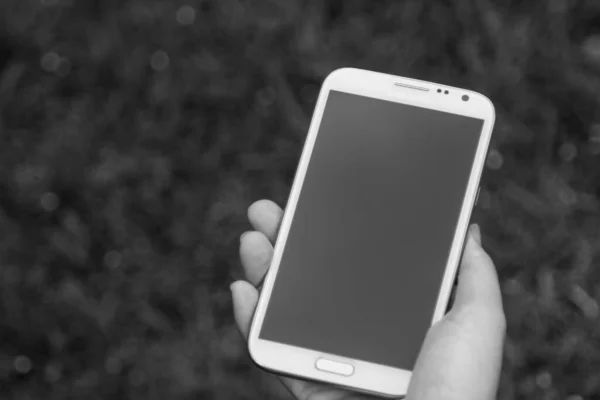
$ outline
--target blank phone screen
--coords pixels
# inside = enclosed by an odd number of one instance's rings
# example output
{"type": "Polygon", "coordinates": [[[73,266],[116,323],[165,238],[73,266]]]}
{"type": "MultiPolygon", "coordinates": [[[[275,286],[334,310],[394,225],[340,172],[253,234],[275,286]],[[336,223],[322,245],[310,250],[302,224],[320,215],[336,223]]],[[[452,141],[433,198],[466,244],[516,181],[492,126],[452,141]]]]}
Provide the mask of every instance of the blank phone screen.
{"type": "Polygon", "coordinates": [[[259,337],[266,340],[382,365],[411,370],[430,325],[453,241],[484,121],[479,119],[336,91],[330,91],[290,228],[259,337]]]}

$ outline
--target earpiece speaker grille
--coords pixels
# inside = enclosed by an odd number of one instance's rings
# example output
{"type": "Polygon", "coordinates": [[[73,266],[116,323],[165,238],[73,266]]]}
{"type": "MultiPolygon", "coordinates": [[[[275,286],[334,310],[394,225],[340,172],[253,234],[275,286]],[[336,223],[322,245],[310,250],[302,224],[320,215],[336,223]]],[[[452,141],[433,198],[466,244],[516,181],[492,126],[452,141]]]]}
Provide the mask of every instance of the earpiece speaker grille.
{"type": "Polygon", "coordinates": [[[400,87],[406,87],[412,89],[424,91],[428,91],[431,89],[424,87],[416,86],[411,84],[400,82],[395,82],[394,85],[400,87]]]}

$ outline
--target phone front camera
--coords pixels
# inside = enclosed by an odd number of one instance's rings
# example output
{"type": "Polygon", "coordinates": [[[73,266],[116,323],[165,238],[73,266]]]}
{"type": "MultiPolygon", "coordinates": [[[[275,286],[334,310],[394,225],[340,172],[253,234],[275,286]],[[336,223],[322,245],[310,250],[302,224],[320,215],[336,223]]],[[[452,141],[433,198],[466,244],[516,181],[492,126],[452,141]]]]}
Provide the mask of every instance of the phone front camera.
{"type": "Polygon", "coordinates": [[[462,98],[463,101],[467,101],[469,100],[469,96],[467,95],[463,95],[462,98]]]}

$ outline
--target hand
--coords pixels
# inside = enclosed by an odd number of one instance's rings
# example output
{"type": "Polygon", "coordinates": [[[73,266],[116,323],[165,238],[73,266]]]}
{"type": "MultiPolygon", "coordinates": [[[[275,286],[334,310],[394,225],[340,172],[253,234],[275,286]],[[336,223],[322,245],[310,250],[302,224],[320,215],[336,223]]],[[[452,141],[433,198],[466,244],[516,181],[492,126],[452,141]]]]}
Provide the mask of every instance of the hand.
{"type": "MultiPolygon", "coordinates": [[[[503,344],[506,326],[497,274],[492,261],[482,248],[479,228],[474,224],[470,229],[461,264],[455,300],[449,313],[440,321],[430,328],[415,366],[406,398],[410,400],[480,400],[495,399],[497,391],[503,351],[503,344]]],[[[231,286],[235,319],[240,330],[246,339],[259,294],[257,289],[269,267],[273,252],[273,248],[283,211],[271,201],[263,200],[255,203],[248,209],[248,217],[255,230],[241,236],[240,254],[247,281],[236,281],[231,286]]],[[[281,381],[298,400],[312,400],[365,399],[370,397],[326,385],[311,383],[280,376],[281,381]]]]}

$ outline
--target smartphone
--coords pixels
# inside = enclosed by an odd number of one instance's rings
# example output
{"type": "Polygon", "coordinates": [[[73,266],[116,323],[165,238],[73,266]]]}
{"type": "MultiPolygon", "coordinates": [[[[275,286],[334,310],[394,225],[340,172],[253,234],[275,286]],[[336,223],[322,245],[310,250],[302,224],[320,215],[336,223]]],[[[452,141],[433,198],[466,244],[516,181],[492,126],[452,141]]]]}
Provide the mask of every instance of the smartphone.
{"type": "Polygon", "coordinates": [[[335,70],[326,78],[320,92],[280,227],[270,268],[266,276],[250,330],[248,343],[250,356],[257,365],[271,372],[386,397],[401,397],[406,393],[413,368],[428,329],[445,315],[476,197],[495,118],[492,102],[479,93],[435,83],[352,68],[335,70]]]}

